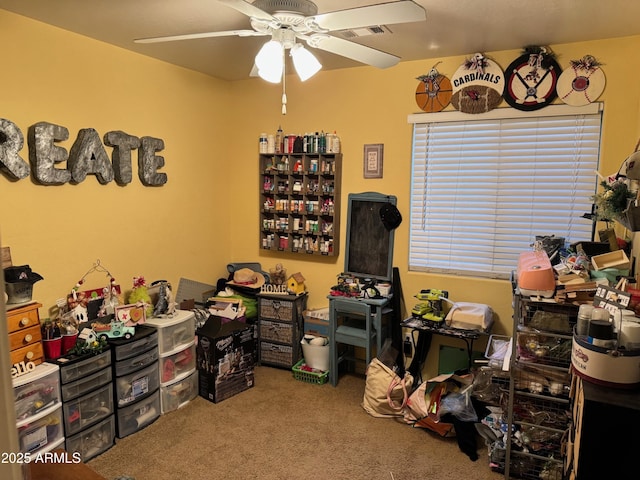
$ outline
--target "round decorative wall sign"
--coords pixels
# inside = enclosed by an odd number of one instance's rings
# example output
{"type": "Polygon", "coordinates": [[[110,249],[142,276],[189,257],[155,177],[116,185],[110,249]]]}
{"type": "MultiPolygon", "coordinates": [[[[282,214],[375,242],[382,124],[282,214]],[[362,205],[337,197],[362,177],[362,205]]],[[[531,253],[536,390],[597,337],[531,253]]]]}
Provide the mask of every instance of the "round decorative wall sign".
{"type": "Polygon", "coordinates": [[[441,111],[450,103],[453,91],[451,81],[445,76],[439,73],[434,66],[428,74],[417,77],[420,82],[416,89],[415,96],[416,102],[421,109],[425,112],[432,113],[441,111]]]}
{"type": "Polygon", "coordinates": [[[497,63],[487,58],[481,53],[477,53],[471,58],[466,60],[456,71],[452,78],[453,90],[451,101],[452,105],[461,112],[475,114],[487,112],[497,107],[502,102],[502,94],[505,86],[504,73],[497,63]]]}
{"type": "Polygon", "coordinates": [[[506,79],[506,88],[504,92],[504,98],[507,103],[514,108],[525,111],[531,111],[541,109],[548,105],[557,97],[556,88],[558,78],[562,72],[560,67],[550,50],[545,47],[527,47],[524,54],[513,61],[505,71],[506,79]]]}
{"type": "Polygon", "coordinates": [[[585,55],[581,60],[571,60],[571,66],[563,71],[558,80],[556,90],[559,98],[565,103],[574,106],[583,106],[593,102],[601,95],[605,87],[606,81],[605,76],[601,68],[602,64],[590,55],[585,55]]]}

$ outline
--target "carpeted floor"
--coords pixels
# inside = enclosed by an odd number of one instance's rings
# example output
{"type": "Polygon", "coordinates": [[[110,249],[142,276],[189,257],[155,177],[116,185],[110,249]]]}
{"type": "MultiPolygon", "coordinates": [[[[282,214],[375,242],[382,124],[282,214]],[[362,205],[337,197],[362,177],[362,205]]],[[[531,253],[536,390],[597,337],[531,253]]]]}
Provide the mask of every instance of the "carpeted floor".
{"type": "Polygon", "coordinates": [[[456,439],[444,439],[426,430],[416,429],[392,419],[371,417],[360,406],[364,389],[364,378],[354,375],[341,375],[338,386],[309,384],[294,379],[290,371],[262,366],[255,369],[255,387],[217,404],[198,397],[179,410],[162,416],[146,428],[117,442],[115,446],[89,462],[90,466],[108,479],[127,476],[140,480],[243,479],[277,480],[290,479],[408,480],[431,479],[497,480],[503,476],[489,469],[486,446],[478,439],[479,459],[474,462],[459,450],[456,439]]]}

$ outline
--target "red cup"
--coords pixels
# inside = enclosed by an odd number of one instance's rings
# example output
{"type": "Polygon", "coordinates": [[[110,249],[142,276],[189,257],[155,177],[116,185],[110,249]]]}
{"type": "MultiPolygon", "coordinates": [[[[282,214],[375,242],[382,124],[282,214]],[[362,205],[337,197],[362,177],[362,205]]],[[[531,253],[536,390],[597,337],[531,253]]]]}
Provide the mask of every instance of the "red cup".
{"type": "Polygon", "coordinates": [[[51,339],[42,339],[45,358],[48,360],[55,360],[61,356],[62,346],[62,337],[51,339]]]}
{"type": "Polygon", "coordinates": [[[76,334],[67,335],[63,335],[62,338],[62,344],[61,348],[62,352],[62,355],[66,355],[76,344],[78,333],[74,333],[76,334]]]}

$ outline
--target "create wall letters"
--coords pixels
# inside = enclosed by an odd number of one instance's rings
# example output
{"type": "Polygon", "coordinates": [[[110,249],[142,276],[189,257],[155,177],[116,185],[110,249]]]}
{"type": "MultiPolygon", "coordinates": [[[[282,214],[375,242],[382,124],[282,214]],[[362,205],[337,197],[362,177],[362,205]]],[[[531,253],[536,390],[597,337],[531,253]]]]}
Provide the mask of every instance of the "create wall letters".
{"type": "Polygon", "coordinates": [[[68,140],[69,132],[65,127],[45,122],[38,122],[28,129],[28,163],[19,155],[25,143],[22,131],[11,121],[0,118],[0,171],[12,179],[19,180],[32,176],[34,182],[43,185],[61,185],[67,183],[77,184],[83,182],[88,175],[94,175],[100,184],[107,184],[114,180],[121,186],[132,182],[132,167],[131,152],[138,149],[138,178],[144,186],[161,186],[167,182],[167,174],[156,171],[164,166],[164,157],[155,154],[165,148],[163,140],[151,137],[138,138],[121,131],[108,131],[101,140],[97,131],[91,128],[81,129],[69,152],[55,143],[68,140]],[[105,146],[113,148],[110,159],[105,146]],[[66,169],[57,166],[66,161],[66,169]]]}

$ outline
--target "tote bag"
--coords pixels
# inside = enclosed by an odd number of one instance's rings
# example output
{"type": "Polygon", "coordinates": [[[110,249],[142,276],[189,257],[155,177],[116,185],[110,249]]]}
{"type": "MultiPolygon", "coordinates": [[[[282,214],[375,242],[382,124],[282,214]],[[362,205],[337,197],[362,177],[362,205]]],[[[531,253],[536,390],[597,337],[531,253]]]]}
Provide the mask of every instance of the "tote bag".
{"type": "Polygon", "coordinates": [[[365,389],[363,399],[362,406],[366,412],[375,417],[402,417],[406,404],[407,400],[413,384],[413,378],[411,374],[407,372],[402,378],[378,359],[374,358],[367,368],[365,389]]]}

